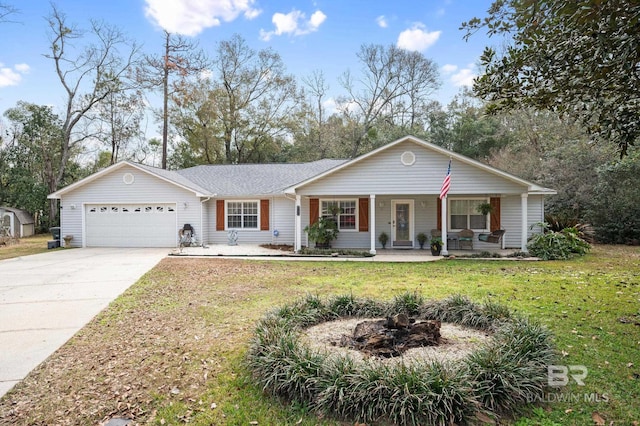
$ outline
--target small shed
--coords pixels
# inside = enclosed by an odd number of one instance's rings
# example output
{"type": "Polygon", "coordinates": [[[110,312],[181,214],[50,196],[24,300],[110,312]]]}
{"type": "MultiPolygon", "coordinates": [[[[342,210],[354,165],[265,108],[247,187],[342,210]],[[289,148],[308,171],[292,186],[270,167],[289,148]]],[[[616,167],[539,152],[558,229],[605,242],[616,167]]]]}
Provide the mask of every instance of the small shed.
{"type": "Polygon", "coordinates": [[[13,237],[14,238],[22,238],[31,236],[35,234],[35,221],[32,215],[28,212],[21,209],[3,206],[0,206],[0,234],[13,237]]]}

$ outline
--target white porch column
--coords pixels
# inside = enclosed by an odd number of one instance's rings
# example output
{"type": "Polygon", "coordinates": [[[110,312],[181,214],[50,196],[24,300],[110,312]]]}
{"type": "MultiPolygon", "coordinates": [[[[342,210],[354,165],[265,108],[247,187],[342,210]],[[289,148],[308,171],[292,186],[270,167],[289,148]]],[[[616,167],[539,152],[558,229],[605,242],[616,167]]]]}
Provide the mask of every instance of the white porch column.
{"type": "Polygon", "coordinates": [[[528,193],[522,193],[521,196],[521,219],[522,223],[521,232],[521,251],[527,252],[527,248],[528,222],[528,193]]]}
{"type": "Polygon", "coordinates": [[[447,218],[447,204],[448,196],[444,195],[446,196],[442,199],[441,208],[441,212],[442,236],[443,244],[441,252],[442,256],[448,256],[447,231],[448,227],[447,218]]]}
{"type": "Polygon", "coordinates": [[[295,219],[294,252],[298,253],[301,249],[302,230],[301,227],[301,196],[296,194],[295,205],[295,219]]]}
{"type": "Polygon", "coordinates": [[[376,255],[376,218],[375,214],[376,208],[376,194],[370,194],[369,209],[369,221],[370,243],[370,254],[376,255]]]}

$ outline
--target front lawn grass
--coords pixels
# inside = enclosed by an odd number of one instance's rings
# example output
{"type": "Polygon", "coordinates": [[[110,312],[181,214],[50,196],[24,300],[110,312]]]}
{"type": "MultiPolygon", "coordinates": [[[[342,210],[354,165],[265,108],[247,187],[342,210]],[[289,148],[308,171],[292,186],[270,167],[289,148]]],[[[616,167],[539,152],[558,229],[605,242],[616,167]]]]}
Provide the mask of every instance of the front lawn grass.
{"type": "Polygon", "coordinates": [[[427,299],[461,294],[479,302],[487,300],[499,302],[546,325],[554,333],[559,365],[583,365],[589,370],[582,387],[572,380],[568,386],[549,394],[546,402],[514,419],[502,421],[506,424],[529,425],[571,425],[602,424],[627,425],[640,420],[640,247],[596,246],[589,255],[574,260],[549,262],[460,260],[419,263],[254,261],[211,258],[166,258],[0,401],[0,424],[94,424],[114,416],[134,417],[140,424],[259,424],[333,425],[342,423],[310,411],[306,406],[288,404],[263,395],[248,373],[244,359],[256,322],[269,310],[310,294],[321,296],[349,294],[387,300],[398,294],[417,291],[427,299]]]}
{"type": "MultiPolygon", "coordinates": [[[[52,238],[51,234],[40,234],[30,237],[13,240],[8,244],[0,246],[0,260],[8,259],[12,258],[37,254],[49,251],[47,247],[47,241],[51,240],[52,238]]],[[[60,249],[51,249],[55,251],[60,249]]]]}

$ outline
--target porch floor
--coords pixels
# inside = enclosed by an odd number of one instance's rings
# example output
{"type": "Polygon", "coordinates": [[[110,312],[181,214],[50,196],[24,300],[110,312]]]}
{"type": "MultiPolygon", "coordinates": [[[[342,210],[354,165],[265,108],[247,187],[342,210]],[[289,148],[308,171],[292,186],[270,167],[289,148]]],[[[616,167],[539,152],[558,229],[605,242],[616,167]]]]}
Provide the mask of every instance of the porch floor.
{"type": "MultiPolygon", "coordinates": [[[[245,244],[232,246],[226,245],[211,245],[203,247],[185,247],[181,249],[177,248],[171,251],[169,255],[178,256],[217,257],[237,257],[263,259],[322,261],[338,260],[380,262],[422,262],[439,260],[444,256],[432,256],[429,249],[378,249],[376,255],[371,257],[352,257],[342,256],[338,257],[324,256],[300,255],[290,252],[262,247],[258,245],[245,244]]],[[[513,253],[518,249],[495,250],[449,250],[449,257],[463,257],[486,251],[499,254],[503,257],[493,259],[512,259],[503,256],[513,253]]]]}

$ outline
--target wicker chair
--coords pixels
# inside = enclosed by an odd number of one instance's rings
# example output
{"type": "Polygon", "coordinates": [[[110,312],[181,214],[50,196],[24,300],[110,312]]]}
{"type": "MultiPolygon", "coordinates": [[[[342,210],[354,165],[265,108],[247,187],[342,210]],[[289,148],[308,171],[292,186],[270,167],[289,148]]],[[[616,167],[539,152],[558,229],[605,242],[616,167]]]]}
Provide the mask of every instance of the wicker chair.
{"type": "Polygon", "coordinates": [[[501,229],[500,230],[496,230],[492,232],[489,234],[479,234],[478,239],[479,241],[491,243],[500,244],[502,239],[506,231],[501,229]]]}
{"type": "Polygon", "coordinates": [[[463,229],[458,233],[459,237],[459,249],[468,248],[472,250],[473,250],[473,243],[474,231],[473,231],[469,229],[463,229]]]}

